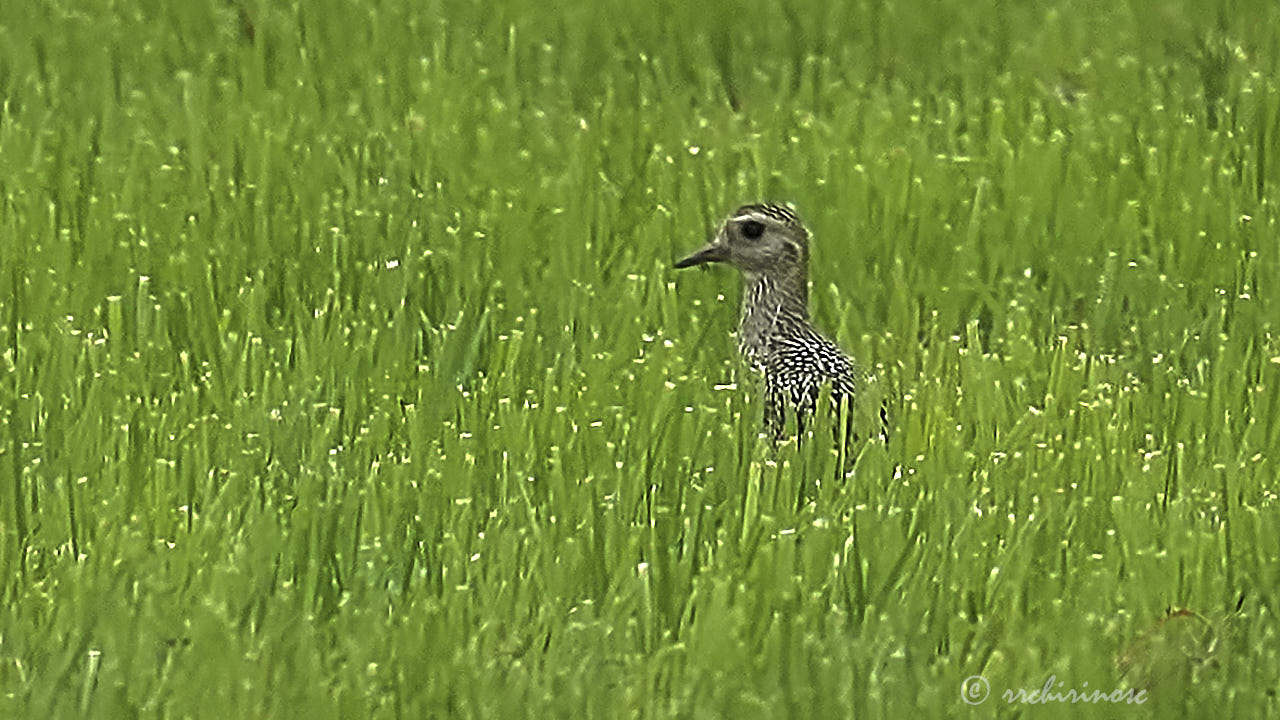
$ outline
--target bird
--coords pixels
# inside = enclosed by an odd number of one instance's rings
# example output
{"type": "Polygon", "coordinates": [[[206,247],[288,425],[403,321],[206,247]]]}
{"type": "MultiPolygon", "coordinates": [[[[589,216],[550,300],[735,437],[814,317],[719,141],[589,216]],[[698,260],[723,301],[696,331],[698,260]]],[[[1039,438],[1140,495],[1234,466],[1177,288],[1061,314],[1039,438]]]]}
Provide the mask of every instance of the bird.
{"type": "MultiPolygon", "coordinates": [[[[845,439],[856,439],[853,424],[853,403],[867,377],[854,360],[813,326],[808,309],[809,232],[795,211],[785,205],[764,202],[739,206],[723,223],[711,241],[673,265],[678,269],[723,262],[737,269],[743,278],[740,318],[737,334],[738,350],[748,365],[764,378],[764,430],[776,444],[784,439],[788,408],[796,418],[798,438],[814,414],[823,384],[829,384],[833,412],[838,419],[842,403],[846,412],[845,439]]],[[[880,440],[888,442],[887,406],[883,401],[879,409],[880,440]]],[[[838,424],[832,429],[840,443],[838,424]]]]}

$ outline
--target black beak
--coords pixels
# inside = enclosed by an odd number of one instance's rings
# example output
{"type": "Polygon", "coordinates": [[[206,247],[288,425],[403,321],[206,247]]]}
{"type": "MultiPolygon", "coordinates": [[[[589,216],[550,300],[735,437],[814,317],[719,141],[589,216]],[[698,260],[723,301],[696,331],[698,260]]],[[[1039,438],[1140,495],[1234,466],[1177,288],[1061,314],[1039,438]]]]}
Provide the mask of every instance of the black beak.
{"type": "Polygon", "coordinates": [[[712,243],[707,245],[690,255],[678,261],[674,264],[674,268],[681,269],[713,262],[722,262],[728,260],[728,251],[725,246],[712,243]]]}

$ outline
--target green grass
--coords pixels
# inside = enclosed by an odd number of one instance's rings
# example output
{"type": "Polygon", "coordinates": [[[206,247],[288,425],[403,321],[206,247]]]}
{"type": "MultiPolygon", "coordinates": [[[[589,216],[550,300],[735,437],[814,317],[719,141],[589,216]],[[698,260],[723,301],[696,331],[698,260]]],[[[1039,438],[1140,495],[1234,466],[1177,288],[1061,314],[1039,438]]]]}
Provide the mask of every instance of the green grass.
{"type": "Polygon", "coordinates": [[[1275,482],[1280,436],[1280,6],[1267,2],[876,2],[733,5],[581,3],[562,8],[446,2],[7,2],[0,23],[0,717],[1196,717],[1280,715],[1280,511],[1275,482]],[[700,244],[734,205],[759,199],[792,201],[815,232],[814,320],[880,374],[892,400],[893,441],[858,446],[852,477],[837,483],[823,442],[767,448],[755,386],[733,356],[738,278],[728,271],[674,273],[670,261],[700,244]],[[1144,706],[1008,705],[1002,691],[1040,688],[1051,674],[1071,689],[1151,688],[1144,706]],[[975,709],[960,699],[963,679],[987,677],[993,696],[975,709]]]}

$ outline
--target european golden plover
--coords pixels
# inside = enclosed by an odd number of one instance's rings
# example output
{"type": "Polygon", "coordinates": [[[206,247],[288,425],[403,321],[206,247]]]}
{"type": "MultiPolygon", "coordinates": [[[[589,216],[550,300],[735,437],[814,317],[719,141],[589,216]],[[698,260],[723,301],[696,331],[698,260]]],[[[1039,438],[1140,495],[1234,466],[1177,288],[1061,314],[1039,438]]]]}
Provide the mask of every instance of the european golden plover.
{"type": "MultiPolygon", "coordinates": [[[[738,337],[739,350],[749,364],[763,375],[765,400],[764,421],[766,432],[776,441],[784,438],[787,406],[794,410],[798,431],[802,433],[816,406],[822,384],[830,383],[832,404],[838,418],[842,403],[846,411],[846,433],[853,435],[853,404],[866,376],[839,347],[816,330],[811,323],[808,308],[809,233],[793,210],[777,204],[754,204],[741,206],[726,220],[712,241],[674,265],[679,269],[716,262],[724,262],[740,270],[744,281],[738,337]]],[[[887,412],[883,403],[879,409],[881,439],[887,439],[887,412]]]]}

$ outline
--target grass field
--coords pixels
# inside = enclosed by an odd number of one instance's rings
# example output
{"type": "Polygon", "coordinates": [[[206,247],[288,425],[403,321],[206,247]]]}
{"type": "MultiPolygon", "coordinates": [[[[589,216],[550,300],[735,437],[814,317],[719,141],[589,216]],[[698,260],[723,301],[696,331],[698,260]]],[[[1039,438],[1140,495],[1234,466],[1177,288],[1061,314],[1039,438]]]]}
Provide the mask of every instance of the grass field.
{"type": "Polygon", "coordinates": [[[0,35],[0,718],[847,717],[1280,717],[1280,338],[1280,6],[1273,2],[898,2],[493,4],[370,0],[202,3],[5,1],[0,35]],[[773,449],[761,438],[758,389],[735,355],[738,276],[671,270],[737,204],[762,199],[792,202],[814,232],[814,322],[877,372],[891,399],[892,441],[860,444],[848,479],[831,482],[835,460],[822,441],[773,449]],[[1144,690],[1144,703],[1020,703],[1016,692],[1144,690]]]}

